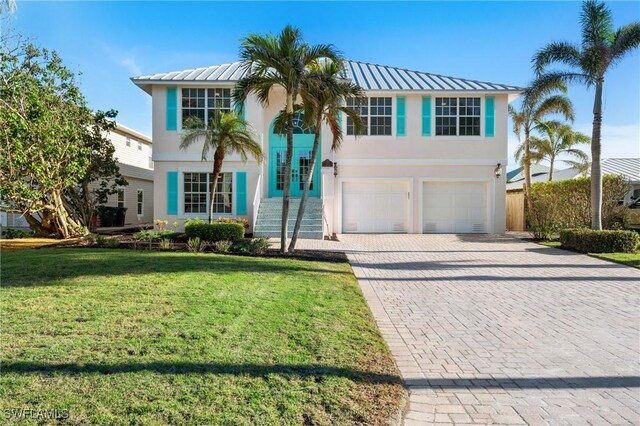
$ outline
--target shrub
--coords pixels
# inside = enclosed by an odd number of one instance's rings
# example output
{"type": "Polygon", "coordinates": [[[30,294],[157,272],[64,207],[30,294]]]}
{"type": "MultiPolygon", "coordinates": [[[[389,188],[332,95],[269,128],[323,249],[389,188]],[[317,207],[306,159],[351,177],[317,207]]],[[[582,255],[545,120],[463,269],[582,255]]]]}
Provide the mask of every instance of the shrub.
{"type": "Polygon", "coordinates": [[[599,231],[587,229],[565,229],[560,232],[561,247],[583,253],[634,253],[640,243],[640,234],[633,231],[611,230],[605,230],[599,231]]]}
{"type": "Polygon", "coordinates": [[[172,240],[177,238],[179,234],[176,232],[169,230],[143,230],[132,235],[135,241],[160,241],[164,239],[172,240]]]}
{"type": "Polygon", "coordinates": [[[244,228],[247,229],[249,228],[249,223],[247,219],[243,218],[237,218],[219,217],[216,221],[216,223],[237,223],[243,225],[244,228]]]}
{"type": "MultiPolygon", "coordinates": [[[[590,194],[590,177],[558,181],[534,183],[531,188],[530,201],[527,212],[527,218],[530,230],[535,238],[547,238],[556,233],[558,229],[587,227],[591,225],[590,194]]],[[[603,190],[602,223],[604,228],[619,228],[623,219],[623,208],[618,202],[624,198],[629,189],[629,183],[624,177],[617,175],[608,175],[603,177],[603,190]]]]}
{"type": "Polygon", "coordinates": [[[95,238],[95,242],[98,247],[111,248],[116,248],[120,245],[120,241],[115,237],[106,237],[102,235],[96,235],[95,238]]]}
{"type": "Polygon", "coordinates": [[[6,228],[2,230],[2,237],[6,239],[12,239],[29,238],[35,235],[35,231],[31,230],[11,229],[6,228]]]}
{"type": "Polygon", "coordinates": [[[232,241],[224,240],[223,241],[219,241],[214,243],[213,246],[215,250],[216,251],[220,253],[228,253],[233,245],[232,241]]]}
{"type": "Polygon", "coordinates": [[[199,237],[193,237],[195,238],[190,238],[187,242],[187,247],[189,251],[195,253],[199,253],[203,251],[206,247],[206,242],[201,240],[199,237]]]}
{"type": "Polygon", "coordinates": [[[232,247],[232,250],[237,253],[246,254],[250,253],[251,240],[249,239],[242,239],[235,242],[234,243],[232,247]]]}
{"type": "Polygon", "coordinates": [[[270,245],[267,238],[254,238],[250,241],[249,248],[249,253],[253,255],[261,255],[265,254],[270,245]]]}
{"type": "Polygon", "coordinates": [[[243,225],[236,223],[203,223],[191,221],[185,225],[185,234],[190,238],[198,237],[202,240],[209,242],[228,241],[236,241],[244,238],[244,234],[245,230],[243,225]]]}
{"type": "Polygon", "coordinates": [[[170,250],[173,248],[173,244],[171,240],[172,239],[165,238],[159,241],[159,249],[162,250],[170,250]]]}

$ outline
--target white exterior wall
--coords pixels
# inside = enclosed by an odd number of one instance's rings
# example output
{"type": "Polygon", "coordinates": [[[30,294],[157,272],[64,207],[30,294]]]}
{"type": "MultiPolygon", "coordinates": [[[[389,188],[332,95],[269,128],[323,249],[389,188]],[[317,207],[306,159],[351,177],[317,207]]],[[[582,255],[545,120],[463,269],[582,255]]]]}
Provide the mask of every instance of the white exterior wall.
{"type": "MultiPolygon", "coordinates": [[[[124,207],[127,208],[125,219],[125,226],[132,226],[147,225],[153,223],[154,217],[154,182],[137,178],[129,177],[124,177],[129,184],[121,189],[124,191],[124,207]],[[143,215],[137,215],[137,189],[143,190],[143,215]]],[[[108,197],[108,201],[103,205],[111,207],[118,207],[117,194],[113,194],[108,197]]]]}
{"type": "MultiPolygon", "coordinates": [[[[396,178],[408,181],[411,188],[411,221],[408,232],[422,233],[422,181],[430,179],[452,181],[482,181],[488,184],[489,217],[488,232],[503,233],[505,229],[505,178],[496,179],[493,171],[499,162],[504,169],[507,162],[507,105],[514,96],[503,93],[486,93],[495,98],[495,137],[452,137],[422,136],[422,96],[432,96],[432,116],[431,134],[435,136],[435,98],[441,96],[461,96],[484,97],[485,93],[463,92],[458,93],[446,92],[368,92],[370,96],[392,96],[392,136],[345,136],[340,150],[334,153],[330,152],[331,136],[326,126],[322,131],[322,146],[318,161],[329,159],[338,163],[338,176],[334,180],[333,169],[322,169],[323,183],[322,191],[329,227],[327,233],[341,233],[342,198],[341,183],[351,179],[396,178]],[[396,96],[404,96],[406,100],[405,136],[396,136],[396,96]]],[[[182,222],[189,217],[182,213],[183,207],[182,172],[209,172],[213,161],[200,162],[202,145],[196,144],[187,150],[180,150],[181,87],[230,87],[222,85],[208,86],[186,84],[178,87],[178,131],[166,131],[166,85],[152,86],[153,106],[153,132],[156,193],[154,218],[182,222]],[[179,211],[177,215],[167,216],[166,180],[168,171],[179,171],[179,211]]],[[[258,176],[262,175],[260,194],[264,198],[268,195],[269,127],[276,114],[283,108],[285,99],[282,91],[274,90],[268,106],[262,107],[251,97],[245,107],[247,121],[251,123],[263,148],[265,161],[261,167],[251,159],[245,165],[234,155],[225,160],[223,171],[247,171],[247,217],[251,223],[258,176]]],[[[481,103],[481,135],[485,135],[484,98],[481,103]]],[[[234,178],[234,213],[235,209],[235,182],[234,178]]]]}
{"type": "Polygon", "coordinates": [[[143,139],[116,129],[109,133],[109,138],[115,148],[114,155],[118,162],[145,169],[152,170],[153,166],[151,161],[152,155],[152,144],[143,139]],[[130,142],[130,146],[126,146],[128,138],[130,142]]]}

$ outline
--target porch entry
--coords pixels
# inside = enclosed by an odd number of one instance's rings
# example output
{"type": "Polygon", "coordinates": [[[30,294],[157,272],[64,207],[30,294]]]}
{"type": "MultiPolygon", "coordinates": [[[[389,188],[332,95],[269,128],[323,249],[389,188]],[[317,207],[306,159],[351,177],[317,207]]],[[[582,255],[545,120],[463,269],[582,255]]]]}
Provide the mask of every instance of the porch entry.
{"type": "MultiPolygon", "coordinates": [[[[291,184],[290,197],[301,197],[304,191],[304,179],[310,167],[314,135],[314,131],[303,123],[301,114],[297,114],[294,118],[293,153],[291,176],[291,184]]],[[[274,125],[272,121],[270,128],[269,139],[269,197],[282,196],[284,187],[284,172],[286,160],[286,137],[274,133],[274,125]]],[[[309,197],[319,197],[320,191],[320,179],[321,147],[319,149],[313,173],[309,197]]]]}

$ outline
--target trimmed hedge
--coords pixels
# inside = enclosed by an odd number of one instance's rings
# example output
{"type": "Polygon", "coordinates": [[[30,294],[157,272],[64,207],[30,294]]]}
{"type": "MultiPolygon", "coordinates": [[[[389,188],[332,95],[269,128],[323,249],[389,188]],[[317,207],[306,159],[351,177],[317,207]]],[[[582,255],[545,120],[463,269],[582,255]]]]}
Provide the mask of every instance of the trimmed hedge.
{"type": "Polygon", "coordinates": [[[634,253],[640,242],[640,234],[633,231],[611,230],[603,230],[599,231],[587,229],[565,229],[560,232],[560,240],[562,248],[573,250],[582,253],[634,253]]]}
{"type": "Polygon", "coordinates": [[[185,225],[185,233],[188,238],[195,238],[197,237],[204,241],[210,242],[227,241],[237,241],[243,239],[245,230],[244,225],[237,223],[210,223],[193,221],[185,225]]]}

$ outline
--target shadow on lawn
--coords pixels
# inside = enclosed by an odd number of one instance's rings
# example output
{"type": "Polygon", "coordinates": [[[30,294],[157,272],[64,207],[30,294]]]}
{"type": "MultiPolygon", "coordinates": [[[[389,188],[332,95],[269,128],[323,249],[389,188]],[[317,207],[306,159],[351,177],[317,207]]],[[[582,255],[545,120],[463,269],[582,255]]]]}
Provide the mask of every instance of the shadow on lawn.
{"type": "Polygon", "coordinates": [[[259,258],[239,256],[166,252],[140,251],[113,249],[47,249],[25,252],[14,252],[3,255],[1,274],[2,287],[30,287],[61,284],[60,280],[70,279],[79,277],[160,274],[203,272],[214,274],[252,273],[261,274],[325,273],[351,275],[351,271],[331,268],[329,263],[313,264],[307,261],[283,258],[259,258]]]}
{"type": "MultiPolygon", "coordinates": [[[[398,384],[403,382],[398,376],[323,365],[285,364],[264,365],[258,364],[234,364],[171,362],[130,363],[116,364],[85,364],[69,363],[53,364],[33,362],[17,362],[3,365],[3,373],[21,373],[77,375],[86,374],[101,374],[105,375],[135,373],[147,371],[159,374],[200,374],[231,375],[255,377],[264,377],[274,374],[304,378],[341,377],[357,382],[364,382],[378,384],[398,384]]],[[[601,388],[640,388],[640,376],[601,376],[599,377],[561,377],[505,378],[415,379],[408,379],[403,383],[410,389],[432,388],[437,389],[574,389],[601,388]]]]}

